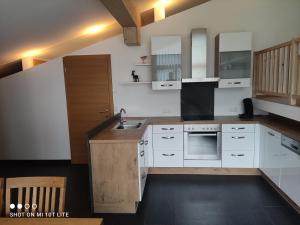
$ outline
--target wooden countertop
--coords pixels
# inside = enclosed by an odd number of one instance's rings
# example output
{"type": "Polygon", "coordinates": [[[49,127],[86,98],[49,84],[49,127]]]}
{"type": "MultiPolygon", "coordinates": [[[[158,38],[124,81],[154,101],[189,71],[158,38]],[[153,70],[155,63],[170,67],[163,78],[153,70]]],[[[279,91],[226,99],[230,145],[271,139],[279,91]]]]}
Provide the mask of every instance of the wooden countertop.
{"type": "Polygon", "coordinates": [[[146,120],[145,124],[141,128],[137,129],[127,130],[116,130],[112,129],[118,122],[113,123],[102,131],[97,134],[91,139],[88,141],[91,143],[107,143],[130,142],[139,142],[142,138],[146,128],[150,124],[156,125],[173,124],[215,124],[213,123],[222,124],[255,124],[259,123],[277,131],[287,136],[296,140],[300,141],[300,123],[287,119],[270,116],[259,116],[252,119],[241,119],[237,117],[231,116],[224,116],[222,117],[217,117],[213,120],[186,121],[182,121],[181,117],[150,117],[146,118],[138,117],[126,118],[129,119],[141,119],[146,120]]]}

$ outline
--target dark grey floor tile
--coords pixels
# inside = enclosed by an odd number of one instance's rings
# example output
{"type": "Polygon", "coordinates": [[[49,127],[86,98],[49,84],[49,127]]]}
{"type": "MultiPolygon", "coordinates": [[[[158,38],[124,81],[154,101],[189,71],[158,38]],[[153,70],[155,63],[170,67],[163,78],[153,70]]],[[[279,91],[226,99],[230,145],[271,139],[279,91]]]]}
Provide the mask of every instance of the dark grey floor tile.
{"type": "Polygon", "coordinates": [[[270,219],[272,221],[274,225],[300,225],[300,215],[296,213],[297,212],[290,207],[291,206],[287,206],[285,207],[264,207],[263,209],[265,213],[270,219]]]}

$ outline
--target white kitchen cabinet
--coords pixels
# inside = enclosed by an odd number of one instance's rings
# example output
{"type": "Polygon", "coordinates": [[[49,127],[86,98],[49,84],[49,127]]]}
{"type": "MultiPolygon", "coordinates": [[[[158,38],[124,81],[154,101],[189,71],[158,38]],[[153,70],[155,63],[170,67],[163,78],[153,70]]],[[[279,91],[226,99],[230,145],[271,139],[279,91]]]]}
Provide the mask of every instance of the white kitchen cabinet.
{"type": "Polygon", "coordinates": [[[181,124],[177,125],[154,125],[153,128],[153,133],[168,133],[172,132],[177,133],[182,133],[183,131],[183,125],[181,124]]]}
{"type": "Polygon", "coordinates": [[[255,139],[255,134],[253,133],[236,132],[232,133],[225,133],[225,131],[222,135],[223,142],[222,143],[222,149],[223,151],[232,150],[241,150],[241,149],[250,151],[254,151],[255,139]]]}
{"type": "Polygon", "coordinates": [[[152,89],[155,90],[178,90],[182,88],[182,82],[180,81],[152,81],[152,89]]]}
{"type": "Polygon", "coordinates": [[[182,151],[183,149],[183,135],[180,133],[173,133],[169,132],[171,133],[153,134],[153,146],[155,150],[164,150],[168,149],[171,150],[175,150],[182,151]]]}
{"type": "Polygon", "coordinates": [[[139,201],[143,200],[142,199],[145,185],[148,171],[148,169],[146,166],[146,156],[144,146],[144,140],[141,140],[138,144],[137,148],[138,150],[138,156],[139,174],[139,201]]]}
{"type": "Polygon", "coordinates": [[[222,33],[216,36],[215,44],[215,76],[220,78],[219,83],[219,88],[232,88],[251,87],[251,80],[252,48],[252,32],[236,32],[234,33],[222,33]]]}
{"type": "Polygon", "coordinates": [[[183,167],[183,151],[175,151],[169,150],[171,151],[165,150],[163,151],[154,151],[154,167],[183,167]]]}
{"type": "Polygon", "coordinates": [[[182,85],[181,81],[182,75],[182,71],[181,42],[181,36],[158,36],[151,38],[151,46],[152,78],[152,90],[180,90],[182,85]]]}
{"type": "Polygon", "coordinates": [[[234,32],[230,33],[221,33],[219,37],[219,51],[222,52],[241,51],[248,51],[252,49],[252,33],[250,32],[234,32]]]}
{"type": "Polygon", "coordinates": [[[226,168],[253,168],[254,155],[254,151],[224,151],[222,155],[222,166],[226,168]]]}
{"type": "Polygon", "coordinates": [[[254,163],[255,149],[255,124],[223,124],[222,127],[222,168],[254,168],[255,162],[254,163]]]}
{"type": "Polygon", "coordinates": [[[251,79],[249,78],[239,78],[237,79],[220,79],[218,86],[220,88],[235,88],[250,87],[251,85],[251,79]]]}
{"type": "Polygon", "coordinates": [[[253,124],[223,124],[222,127],[222,132],[238,132],[249,133],[253,133],[255,130],[255,125],[253,124]]]}
{"type": "MultiPolygon", "coordinates": [[[[284,146],[282,146],[281,153],[282,151],[281,158],[281,172],[280,187],[284,193],[292,199],[296,204],[300,206],[300,156],[300,152],[297,154],[284,146]]],[[[295,145],[295,147],[299,148],[300,147],[295,145]]],[[[283,138],[287,138],[285,137],[283,136],[283,138]]]]}
{"type": "Polygon", "coordinates": [[[148,125],[148,126],[143,137],[144,143],[144,149],[146,157],[145,159],[145,163],[146,167],[153,167],[153,155],[152,138],[152,125],[148,125]]]}
{"type": "Polygon", "coordinates": [[[281,134],[271,129],[266,127],[263,132],[264,143],[264,147],[262,159],[260,168],[270,179],[273,182],[280,188],[281,161],[281,152],[282,154],[281,148],[282,150],[281,143],[281,134]]]}
{"type": "Polygon", "coordinates": [[[181,54],[181,37],[179,36],[156,36],[151,38],[151,54],[154,55],[158,55],[177,54],[181,54]]]}
{"type": "Polygon", "coordinates": [[[153,141],[154,163],[154,167],[183,167],[183,125],[169,124],[163,125],[153,125],[153,141]]]}

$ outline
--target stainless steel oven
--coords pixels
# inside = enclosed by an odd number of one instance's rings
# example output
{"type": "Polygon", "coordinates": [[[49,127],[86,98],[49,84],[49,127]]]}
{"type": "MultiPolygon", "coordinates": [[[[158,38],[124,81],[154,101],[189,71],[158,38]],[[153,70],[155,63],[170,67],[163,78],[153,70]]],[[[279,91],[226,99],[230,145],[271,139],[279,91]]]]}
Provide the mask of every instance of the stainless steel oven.
{"type": "Polygon", "coordinates": [[[185,124],[184,127],[184,160],[197,160],[201,159],[214,160],[221,160],[221,124],[185,124]]]}

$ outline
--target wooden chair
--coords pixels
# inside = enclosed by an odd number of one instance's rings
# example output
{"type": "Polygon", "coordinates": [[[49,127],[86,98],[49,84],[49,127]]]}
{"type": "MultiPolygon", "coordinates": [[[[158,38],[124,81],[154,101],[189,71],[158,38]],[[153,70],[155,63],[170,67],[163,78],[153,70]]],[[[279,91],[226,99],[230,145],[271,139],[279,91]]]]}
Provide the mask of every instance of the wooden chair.
{"type": "Polygon", "coordinates": [[[17,212],[30,212],[35,213],[36,211],[41,212],[64,212],[65,203],[66,177],[18,177],[16,178],[6,178],[6,204],[5,213],[7,217],[11,211],[10,206],[11,203],[15,204],[15,208],[17,209],[17,212]],[[17,202],[12,202],[12,191],[17,191],[17,202]],[[22,204],[23,207],[20,209],[16,208],[18,204],[22,204]],[[25,204],[29,204],[30,207],[25,208],[25,204]],[[23,195],[25,189],[25,199],[23,195]],[[32,205],[37,206],[32,208],[32,205]]]}
{"type": "Polygon", "coordinates": [[[3,203],[4,197],[3,193],[4,195],[4,178],[0,178],[0,217],[2,216],[4,204],[3,203]]]}

